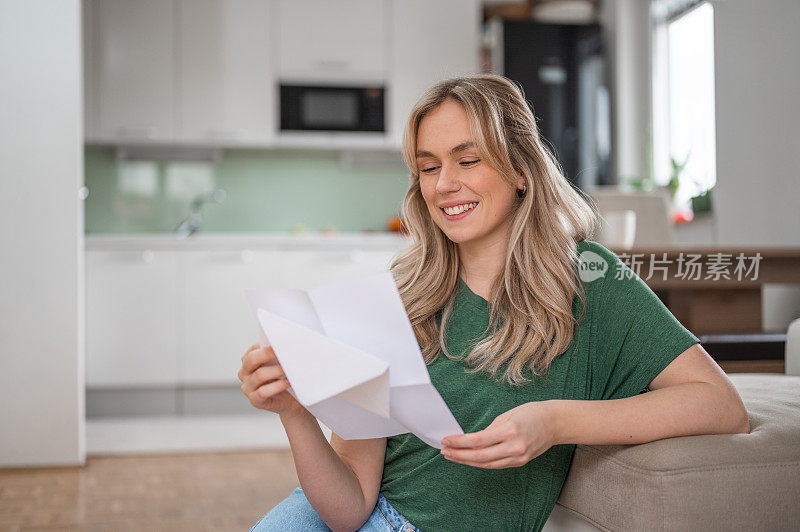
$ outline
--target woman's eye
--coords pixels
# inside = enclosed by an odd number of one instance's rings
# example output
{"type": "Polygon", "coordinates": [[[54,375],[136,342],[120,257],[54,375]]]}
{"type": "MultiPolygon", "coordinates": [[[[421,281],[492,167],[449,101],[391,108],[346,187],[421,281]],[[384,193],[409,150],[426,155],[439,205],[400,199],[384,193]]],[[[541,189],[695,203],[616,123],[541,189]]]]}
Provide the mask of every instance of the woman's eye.
{"type": "MultiPolygon", "coordinates": [[[[480,162],[479,158],[478,160],[467,161],[463,161],[459,163],[463,166],[470,166],[477,163],[478,162],[480,162]]],[[[425,168],[420,170],[420,172],[425,173],[430,173],[434,171],[440,167],[437,166],[433,166],[435,167],[431,167],[425,168]]]]}

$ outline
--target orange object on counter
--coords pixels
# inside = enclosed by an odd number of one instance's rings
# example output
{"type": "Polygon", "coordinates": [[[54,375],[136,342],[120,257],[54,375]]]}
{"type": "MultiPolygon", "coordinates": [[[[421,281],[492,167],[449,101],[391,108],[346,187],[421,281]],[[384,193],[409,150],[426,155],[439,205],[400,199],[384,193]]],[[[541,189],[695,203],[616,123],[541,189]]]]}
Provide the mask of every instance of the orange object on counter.
{"type": "Polygon", "coordinates": [[[694,212],[690,209],[678,209],[672,212],[672,222],[675,224],[686,223],[692,221],[694,218],[694,212]]]}
{"type": "Polygon", "coordinates": [[[389,231],[394,232],[398,232],[404,234],[408,234],[407,228],[404,222],[400,216],[392,216],[387,222],[387,227],[389,231]]]}

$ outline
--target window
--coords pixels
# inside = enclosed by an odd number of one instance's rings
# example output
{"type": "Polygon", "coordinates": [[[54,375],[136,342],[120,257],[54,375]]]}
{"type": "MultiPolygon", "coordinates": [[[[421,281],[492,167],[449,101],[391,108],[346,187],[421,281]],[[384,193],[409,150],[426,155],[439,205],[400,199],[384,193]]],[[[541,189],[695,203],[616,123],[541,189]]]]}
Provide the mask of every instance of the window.
{"type": "Polygon", "coordinates": [[[653,83],[653,166],[655,182],[660,185],[668,185],[674,173],[673,162],[684,167],[678,173],[678,187],[674,197],[675,207],[688,208],[690,198],[703,193],[716,183],[715,117],[714,92],[714,48],[713,7],[709,2],[692,0],[653,0],[653,39],[654,58],[653,83]]]}

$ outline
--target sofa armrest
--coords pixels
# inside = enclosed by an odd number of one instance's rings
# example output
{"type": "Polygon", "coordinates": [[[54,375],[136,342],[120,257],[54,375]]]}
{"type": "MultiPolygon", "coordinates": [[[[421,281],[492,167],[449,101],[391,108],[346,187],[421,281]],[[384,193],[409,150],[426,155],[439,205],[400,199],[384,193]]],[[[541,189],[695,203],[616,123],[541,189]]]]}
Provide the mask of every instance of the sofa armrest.
{"type": "Polygon", "coordinates": [[[750,419],[751,431],[746,434],[721,434],[674,437],[637,445],[595,446],[578,445],[566,480],[557,503],[602,530],[789,530],[800,521],[800,453],[800,377],[775,374],[740,373],[728,375],[743,400],[750,419]]]}
{"type": "Polygon", "coordinates": [[[791,322],[787,330],[785,346],[785,371],[786,375],[800,376],[800,317],[791,322]]]}

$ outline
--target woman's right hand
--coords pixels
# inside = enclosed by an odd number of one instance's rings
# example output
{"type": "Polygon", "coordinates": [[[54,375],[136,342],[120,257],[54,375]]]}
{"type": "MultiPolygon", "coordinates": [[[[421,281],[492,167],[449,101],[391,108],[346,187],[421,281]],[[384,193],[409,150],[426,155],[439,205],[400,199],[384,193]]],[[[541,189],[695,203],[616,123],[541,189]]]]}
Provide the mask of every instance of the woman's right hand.
{"type": "Polygon", "coordinates": [[[254,343],[241,358],[242,365],[238,373],[238,378],[242,383],[241,390],[248,398],[254,407],[275,412],[283,417],[287,415],[292,416],[304,411],[305,407],[294,398],[287,390],[290,385],[272,347],[260,347],[260,343],[254,343]]]}

